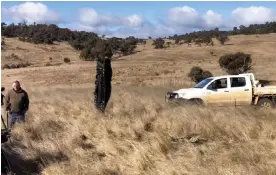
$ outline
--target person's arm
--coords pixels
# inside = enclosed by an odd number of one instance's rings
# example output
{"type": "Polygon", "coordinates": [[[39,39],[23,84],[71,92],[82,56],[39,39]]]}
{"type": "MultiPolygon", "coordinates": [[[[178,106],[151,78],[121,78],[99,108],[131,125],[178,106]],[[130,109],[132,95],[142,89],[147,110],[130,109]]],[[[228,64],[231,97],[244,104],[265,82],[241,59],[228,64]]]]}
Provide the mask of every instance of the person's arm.
{"type": "Polygon", "coordinates": [[[10,95],[9,91],[8,91],[5,97],[5,107],[6,111],[9,111],[10,109],[10,95]]]}
{"type": "Polygon", "coordinates": [[[29,99],[28,94],[29,93],[25,92],[25,113],[29,108],[29,99]]]}

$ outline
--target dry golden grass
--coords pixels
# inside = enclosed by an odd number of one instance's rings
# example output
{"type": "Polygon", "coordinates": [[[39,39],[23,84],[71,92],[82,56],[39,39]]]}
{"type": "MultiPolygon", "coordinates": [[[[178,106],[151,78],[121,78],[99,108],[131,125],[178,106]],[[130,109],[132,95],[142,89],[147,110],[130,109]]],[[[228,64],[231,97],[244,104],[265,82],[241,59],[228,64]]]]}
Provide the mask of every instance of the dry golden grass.
{"type": "MultiPolygon", "coordinates": [[[[274,47],[276,40],[276,34],[258,36],[232,36],[229,45],[201,46],[203,47],[182,45],[160,50],[154,50],[149,41],[146,46],[138,46],[139,53],[118,59],[112,62],[113,72],[113,90],[106,114],[99,114],[95,112],[93,101],[93,87],[95,75],[95,63],[78,61],[78,52],[74,51],[65,43],[55,47],[60,51],[44,51],[38,46],[20,42],[14,39],[6,39],[7,46],[2,52],[2,64],[6,63],[5,54],[15,53],[38,67],[7,70],[2,70],[2,85],[9,89],[11,82],[16,79],[20,80],[30,96],[30,110],[25,124],[16,126],[13,131],[14,144],[10,151],[14,152],[26,162],[36,161],[42,166],[41,173],[47,175],[58,174],[114,174],[156,174],[160,175],[195,174],[221,174],[225,175],[240,174],[276,174],[276,135],[275,110],[264,112],[245,107],[233,108],[216,108],[170,107],[164,104],[164,96],[167,91],[173,88],[188,87],[192,85],[186,76],[192,66],[198,65],[216,75],[223,74],[218,65],[217,61],[221,55],[241,51],[252,54],[255,65],[254,72],[259,79],[275,80],[276,52],[274,47]],[[186,137],[194,133],[208,140],[200,144],[191,143],[186,137]],[[57,66],[43,67],[50,55],[56,63],[63,63],[57,66]],[[62,62],[65,55],[72,60],[72,64],[66,64],[62,62]],[[19,47],[31,50],[29,52],[8,49],[19,47]],[[209,52],[215,52],[213,57],[209,52]]],[[[30,172],[38,170],[26,165],[24,168],[30,172]]]]}
{"type": "Polygon", "coordinates": [[[247,108],[227,108],[227,114],[224,108],[191,108],[176,107],[170,108],[152,97],[140,96],[138,91],[126,92],[120,88],[115,88],[113,94],[111,102],[105,115],[97,114],[93,107],[92,88],[57,88],[52,90],[42,89],[30,89],[32,104],[26,125],[16,127],[13,132],[17,145],[12,148],[28,160],[39,160],[43,167],[42,174],[70,174],[74,175],[81,174],[253,174],[275,174],[276,170],[275,117],[276,111],[260,112],[247,108]],[[172,140],[172,138],[182,138],[195,133],[208,140],[200,145],[190,143],[188,139],[180,139],[172,140]]]}

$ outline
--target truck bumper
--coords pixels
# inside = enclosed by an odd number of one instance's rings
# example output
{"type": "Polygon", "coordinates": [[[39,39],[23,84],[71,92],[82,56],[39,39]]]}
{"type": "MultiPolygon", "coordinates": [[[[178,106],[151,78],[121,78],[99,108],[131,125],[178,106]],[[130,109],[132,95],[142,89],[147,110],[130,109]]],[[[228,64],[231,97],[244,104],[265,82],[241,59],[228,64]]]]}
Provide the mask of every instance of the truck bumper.
{"type": "Polygon", "coordinates": [[[165,102],[167,103],[182,104],[187,104],[189,100],[188,99],[178,98],[177,94],[175,93],[168,92],[165,97],[165,102]]]}

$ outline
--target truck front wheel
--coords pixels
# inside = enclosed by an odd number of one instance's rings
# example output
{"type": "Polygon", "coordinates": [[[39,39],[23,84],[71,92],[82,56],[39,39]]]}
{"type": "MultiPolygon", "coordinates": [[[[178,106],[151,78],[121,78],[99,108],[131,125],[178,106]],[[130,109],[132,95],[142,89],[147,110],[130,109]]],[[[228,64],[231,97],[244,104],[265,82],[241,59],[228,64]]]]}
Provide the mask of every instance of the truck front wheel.
{"type": "Polygon", "coordinates": [[[204,102],[200,99],[191,99],[187,102],[192,105],[203,106],[204,104],[204,102]]]}
{"type": "Polygon", "coordinates": [[[273,103],[270,99],[264,98],[262,99],[260,99],[257,104],[257,106],[260,110],[261,109],[267,110],[273,108],[274,104],[273,103]]]}

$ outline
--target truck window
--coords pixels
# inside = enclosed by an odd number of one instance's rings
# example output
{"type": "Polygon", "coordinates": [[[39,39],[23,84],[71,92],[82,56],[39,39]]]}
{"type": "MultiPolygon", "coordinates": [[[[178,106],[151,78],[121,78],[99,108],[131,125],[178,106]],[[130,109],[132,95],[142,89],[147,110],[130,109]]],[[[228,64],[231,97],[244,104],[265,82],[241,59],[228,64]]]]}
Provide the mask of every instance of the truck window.
{"type": "Polygon", "coordinates": [[[209,82],[213,80],[212,78],[208,78],[206,79],[205,79],[200,82],[196,85],[195,84],[194,88],[202,88],[206,86],[209,82]]]}
{"type": "Polygon", "coordinates": [[[208,89],[220,89],[227,88],[227,78],[223,78],[221,79],[215,80],[215,81],[211,83],[208,87],[208,89]]]}
{"type": "Polygon", "coordinates": [[[231,86],[232,88],[237,87],[244,87],[246,85],[246,81],[245,77],[232,77],[234,78],[230,78],[231,86]]]}

